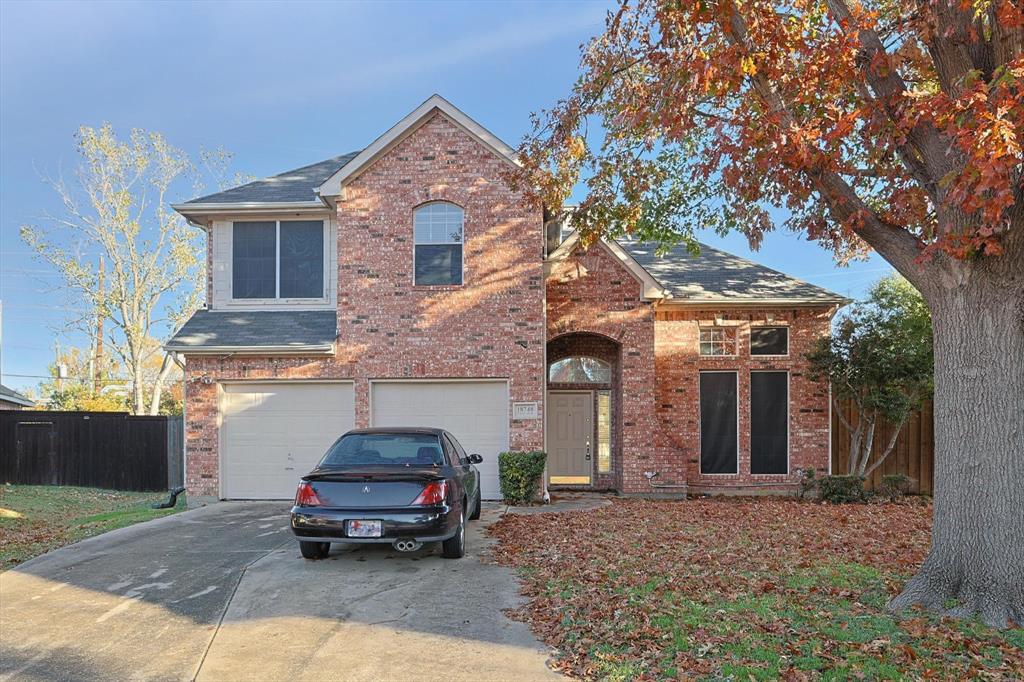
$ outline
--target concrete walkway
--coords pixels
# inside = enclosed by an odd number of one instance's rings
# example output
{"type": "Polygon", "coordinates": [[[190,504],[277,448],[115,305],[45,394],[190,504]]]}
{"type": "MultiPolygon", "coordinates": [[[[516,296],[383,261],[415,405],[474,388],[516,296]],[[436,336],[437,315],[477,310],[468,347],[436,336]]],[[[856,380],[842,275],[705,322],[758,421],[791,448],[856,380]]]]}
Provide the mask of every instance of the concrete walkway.
{"type": "Polygon", "coordinates": [[[530,680],[563,679],[546,667],[547,652],[524,624],[508,620],[501,611],[521,604],[513,574],[505,568],[482,563],[477,559],[489,542],[482,528],[500,517],[502,507],[486,507],[482,521],[470,523],[467,535],[468,554],[462,560],[444,560],[433,545],[411,555],[401,555],[387,547],[335,545],[327,561],[303,561],[287,526],[286,507],[279,503],[221,503],[102,535],[56,551],[0,575],[0,680],[419,680],[433,678],[467,680],[530,680]]]}

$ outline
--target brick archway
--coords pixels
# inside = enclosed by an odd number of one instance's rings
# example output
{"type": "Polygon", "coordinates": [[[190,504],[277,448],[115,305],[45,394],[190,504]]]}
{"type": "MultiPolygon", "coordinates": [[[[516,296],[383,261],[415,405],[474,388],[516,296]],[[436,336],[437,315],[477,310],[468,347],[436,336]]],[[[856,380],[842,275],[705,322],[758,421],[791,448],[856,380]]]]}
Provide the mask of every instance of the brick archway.
{"type": "Polygon", "coordinates": [[[603,490],[619,490],[621,485],[622,444],[622,398],[621,345],[609,337],[593,332],[578,331],[560,335],[547,342],[547,364],[546,379],[553,364],[564,359],[574,357],[589,357],[607,363],[611,369],[611,380],[607,382],[581,382],[565,383],[547,382],[547,391],[589,391],[593,393],[593,423],[596,427],[599,422],[599,396],[606,394],[610,399],[610,460],[606,471],[600,468],[600,454],[597,450],[597,434],[595,430],[595,448],[592,460],[592,481],[588,488],[603,490]]]}

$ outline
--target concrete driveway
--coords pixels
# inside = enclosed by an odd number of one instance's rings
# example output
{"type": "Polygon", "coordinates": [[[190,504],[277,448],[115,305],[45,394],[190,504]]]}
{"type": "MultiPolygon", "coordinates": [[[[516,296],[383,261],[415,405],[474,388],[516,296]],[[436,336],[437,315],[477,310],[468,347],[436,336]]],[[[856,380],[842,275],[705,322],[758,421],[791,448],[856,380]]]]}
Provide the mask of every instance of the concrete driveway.
{"type": "Polygon", "coordinates": [[[387,680],[457,679],[521,681],[561,678],[546,667],[547,652],[523,624],[507,619],[501,610],[520,604],[514,577],[506,568],[480,563],[478,556],[488,543],[482,528],[499,517],[497,509],[485,509],[483,521],[469,524],[466,558],[446,561],[432,545],[406,556],[387,547],[335,545],[327,561],[303,561],[287,526],[286,506],[280,503],[223,503],[112,532],[56,551],[0,575],[0,680],[293,680],[300,679],[387,680]]]}

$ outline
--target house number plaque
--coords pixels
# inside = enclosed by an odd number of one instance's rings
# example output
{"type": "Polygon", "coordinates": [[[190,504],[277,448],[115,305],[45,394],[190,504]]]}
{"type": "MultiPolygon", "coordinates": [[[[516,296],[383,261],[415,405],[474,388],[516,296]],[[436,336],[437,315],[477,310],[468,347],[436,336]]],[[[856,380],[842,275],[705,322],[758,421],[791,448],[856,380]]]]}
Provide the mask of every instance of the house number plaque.
{"type": "Polygon", "coordinates": [[[538,402],[533,401],[529,402],[513,402],[513,420],[534,420],[539,418],[539,411],[538,402]]]}

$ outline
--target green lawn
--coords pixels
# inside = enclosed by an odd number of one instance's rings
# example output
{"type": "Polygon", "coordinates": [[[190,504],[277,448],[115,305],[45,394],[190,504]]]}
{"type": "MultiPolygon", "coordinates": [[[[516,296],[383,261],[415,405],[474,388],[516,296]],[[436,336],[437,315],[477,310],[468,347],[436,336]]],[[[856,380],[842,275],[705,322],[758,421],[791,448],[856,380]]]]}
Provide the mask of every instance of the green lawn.
{"type": "Polygon", "coordinates": [[[149,508],[149,504],[166,499],[166,494],[127,492],[63,486],[8,485],[0,486],[0,571],[6,570],[29,559],[61,546],[115,529],[175,513],[185,508],[184,495],[179,496],[175,509],[157,510],[149,508]]]}
{"type": "Polygon", "coordinates": [[[998,632],[977,623],[941,619],[916,611],[897,619],[883,607],[922,561],[928,549],[931,507],[921,502],[838,506],[779,499],[695,499],[676,502],[621,500],[592,512],[505,517],[490,529],[501,541],[494,551],[498,561],[518,568],[530,603],[515,614],[556,650],[560,669],[578,678],[610,680],[785,680],[1024,679],[1024,628],[998,632]]]}

